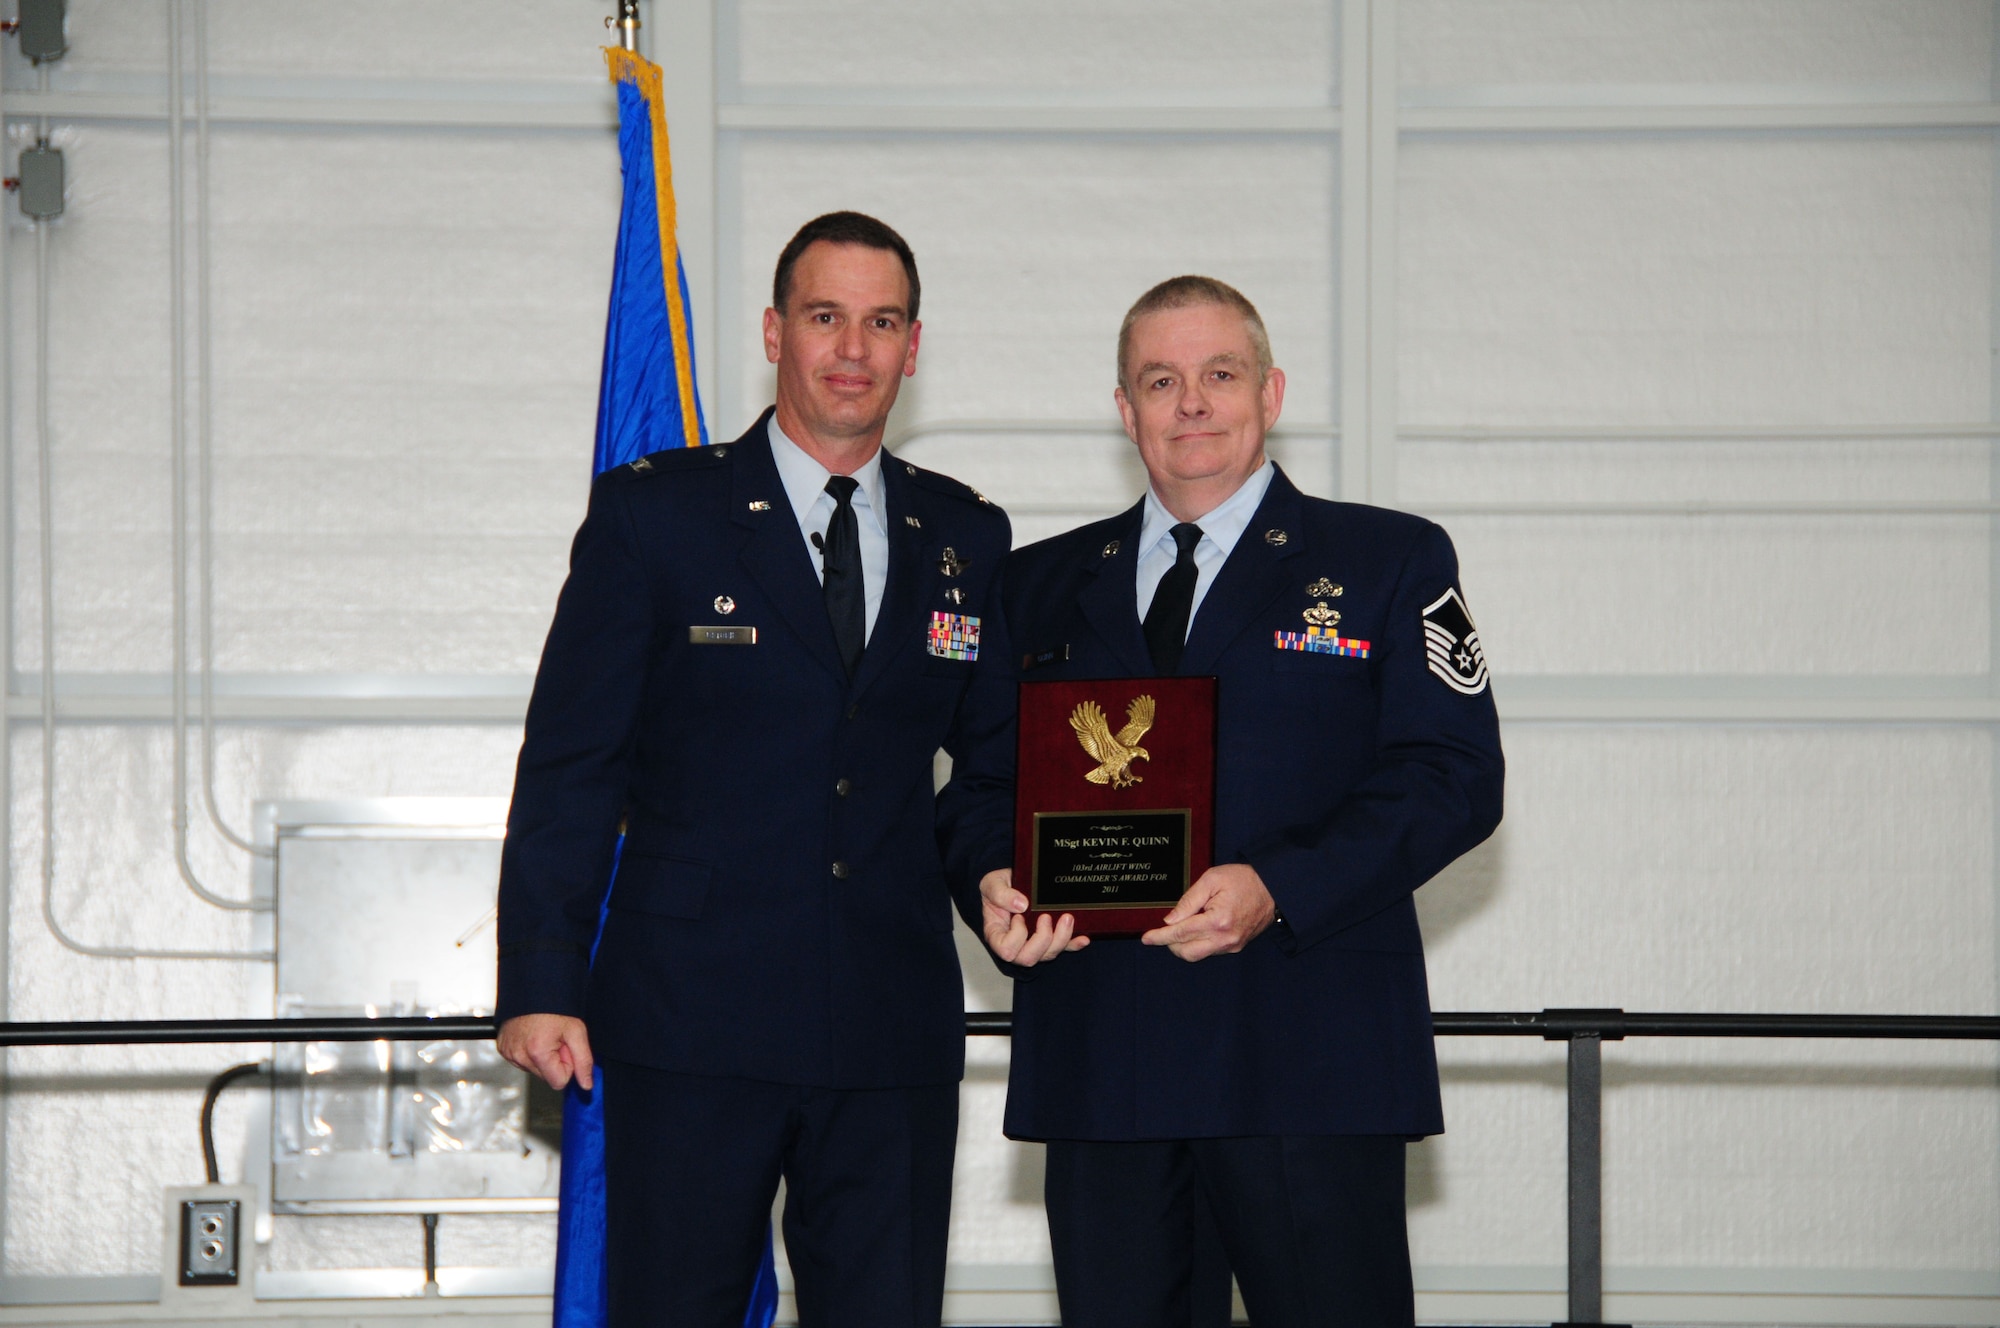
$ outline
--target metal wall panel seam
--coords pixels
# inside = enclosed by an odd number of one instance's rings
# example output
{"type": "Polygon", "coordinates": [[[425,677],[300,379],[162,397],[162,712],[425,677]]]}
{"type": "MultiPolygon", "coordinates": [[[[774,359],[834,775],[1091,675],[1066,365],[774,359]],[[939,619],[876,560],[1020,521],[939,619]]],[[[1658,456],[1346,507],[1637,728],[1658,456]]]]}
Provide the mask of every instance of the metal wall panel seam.
{"type": "Polygon", "coordinates": [[[1403,130],[1415,134],[1608,133],[1698,131],[1736,131],[1980,129],[2000,126],[2000,104],[1858,104],[1836,105],[1501,107],[1458,108],[1412,107],[1403,110],[1403,130]]]}
{"type": "Polygon", "coordinates": [[[1350,501],[1364,501],[1368,490],[1371,331],[1369,283],[1369,87],[1370,53],[1368,0],[1343,0],[1340,31],[1342,128],[1339,137],[1341,199],[1339,214],[1339,382],[1340,456],[1338,497],[1350,501]]]}
{"type": "Polygon", "coordinates": [[[1366,334],[1370,347],[1368,428],[1366,434],[1368,490],[1361,500],[1378,505],[1393,506],[1396,496],[1399,328],[1397,302],[1398,233],[1399,53],[1397,42],[1397,0],[1371,0],[1369,42],[1369,125],[1368,216],[1369,307],[1366,334]]]}
{"type": "MultiPolygon", "coordinates": [[[[1319,107],[1077,106],[716,102],[716,128],[739,132],[1072,132],[1324,135],[1340,132],[1342,112],[1319,107]]],[[[1733,131],[1982,129],[2000,127],[2000,104],[1861,104],[1841,105],[1401,108],[1400,130],[1412,134],[1619,133],[1658,131],[1733,131]]],[[[615,108],[595,100],[567,103],[538,100],[222,96],[211,107],[215,121],[232,125],[309,125],[432,128],[481,128],[557,132],[616,130],[615,108]]],[[[6,117],[159,122],[170,114],[164,98],[130,94],[63,92],[7,94],[0,107],[6,117]]]]}
{"type": "MultiPolygon", "coordinates": [[[[1570,425],[1444,426],[1404,425],[1399,434],[1402,441],[1476,443],[1486,442],[1653,441],[1928,441],[1983,438],[2000,439],[2000,424],[1988,421],[1946,422],[1887,422],[1871,425],[1570,425]]],[[[1994,388],[2000,393],[2000,378],[1994,388]]]]}
{"type": "Polygon", "coordinates": [[[688,284],[698,391],[712,421],[717,378],[712,352],[716,344],[717,243],[716,96],[717,43],[713,0],[666,5],[646,4],[640,35],[641,46],[659,52],[654,58],[663,68],[675,194],[678,201],[677,231],[688,284]]]}

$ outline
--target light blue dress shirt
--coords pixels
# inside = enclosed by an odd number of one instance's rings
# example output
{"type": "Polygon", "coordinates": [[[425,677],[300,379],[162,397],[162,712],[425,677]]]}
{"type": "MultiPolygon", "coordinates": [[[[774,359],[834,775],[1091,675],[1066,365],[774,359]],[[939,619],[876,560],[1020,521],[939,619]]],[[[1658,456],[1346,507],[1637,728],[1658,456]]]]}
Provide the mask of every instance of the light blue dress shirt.
{"type": "MultiPolygon", "coordinates": [[[[768,426],[774,462],[799,526],[816,576],[824,583],[823,555],[813,543],[815,534],[823,540],[837,505],[824,486],[832,474],[784,434],[773,414],[768,426]]],[[[879,449],[852,477],[859,483],[851,501],[857,518],[865,602],[865,641],[871,637],[883,597],[889,563],[886,494],[882,468],[883,452],[879,449]]]]}
{"type": "MultiPolygon", "coordinates": [[[[1194,552],[1197,580],[1189,616],[1189,628],[1219,570],[1246,529],[1268,489],[1275,470],[1268,458],[1228,499],[1194,522],[1203,532],[1194,552]]],[[[1138,612],[1142,623],[1161,580],[1173,565],[1179,552],[1170,531],[1180,520],[1171,514],[1149,486],[1144,502],[1136,576],[1138,612]]]]}

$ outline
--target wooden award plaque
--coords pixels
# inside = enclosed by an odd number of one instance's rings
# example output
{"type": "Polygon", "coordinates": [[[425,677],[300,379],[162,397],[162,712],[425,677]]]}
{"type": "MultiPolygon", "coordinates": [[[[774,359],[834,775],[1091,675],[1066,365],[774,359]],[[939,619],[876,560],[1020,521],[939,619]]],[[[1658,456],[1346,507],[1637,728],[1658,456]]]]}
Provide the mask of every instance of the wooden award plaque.
{"type": "Polygon", "coordinates": [[[1030,899],[1029,925],[1042,914],[1072,914],[1078,935],[1134,935],[1154,928],[1210,863],[1213,850],[1217,680],[1212,677],[1159,677],[1028,682],[1020,684],[1014,881],[1030,899]]]}

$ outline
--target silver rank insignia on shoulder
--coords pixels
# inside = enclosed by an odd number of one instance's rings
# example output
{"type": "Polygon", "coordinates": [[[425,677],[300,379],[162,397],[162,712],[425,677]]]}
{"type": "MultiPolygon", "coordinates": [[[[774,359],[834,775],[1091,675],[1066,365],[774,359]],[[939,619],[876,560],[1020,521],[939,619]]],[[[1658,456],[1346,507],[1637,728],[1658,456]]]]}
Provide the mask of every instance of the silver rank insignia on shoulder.
{"type": "Polygon", "coordinates": [[[978,502],[991,506],[991,501],[986,495],[975,489],[969,490],[978,502]]]}
{"type": "Polygon", "coordinates": [[[1116,556],[1120,547],[1120,541],[1116,540],[1111,540],[1103,548],[1102,553],[1102,557],[1107,559],[1116,556]]]}
{"type": "Polygon", "coordinates": [[[648,458],[643,456],[629,463],[629,469],[636,473],[643,473],[654,469],[653,465],[648,458]]]}
{"type": "Polygon", "coordinates": [[[1273,546],[1282,546],[1288,542],[1289,537],[1287,532],[1282,529],[1274,528],[1264,532],[1264,538],[1267,543],[1273,546]]]}
{"type": "Polygon", "coordinates": [[[947,546],[942,550],[938,565],[940,570],[945,577],[954,578],[958,576],[970,566],[969,561],[960,558],[951,546],[947,546]]]}
{"type": "Polygon", "coordinates": [[[920,529],[922,524],[919,518],[913,515],[906,515],[905,519],[908,526],[912,528],[916,528],[920,529]]]}
{"type": "Polygon", "coordinates": [[[763,512],[771,510],[772,504],[767,500],[752,500],[747,505],[749,511],[756,512],[763,512]]]}
{"type": "Polygon", "coordinates": [[[728,444],[711,446],[709,449],[714,457],[719,460],[727,457],[729,452],[728,444]]]}
{"type": "Polygon", "coordinates": [[[713,608],[718,614],[727,615],[734,612],[736,604],[732,597],[725,594],[717,596],[713,602],[713,608]]]}
{"type": "Polygon", "coordinates": [[[945,598],[954,605],[959,605],[963,604],[965,597],[963,589],[954,585],[945,591],[945,598]]]}
{"type": "Polygon", "coordinates": [[[1318,599],[1323,599],[1339,597],[1344,593],[1344,587],[1338,583],[1334,583],[1322,576],[1306,589],[1307,594],[1318,599]]]}

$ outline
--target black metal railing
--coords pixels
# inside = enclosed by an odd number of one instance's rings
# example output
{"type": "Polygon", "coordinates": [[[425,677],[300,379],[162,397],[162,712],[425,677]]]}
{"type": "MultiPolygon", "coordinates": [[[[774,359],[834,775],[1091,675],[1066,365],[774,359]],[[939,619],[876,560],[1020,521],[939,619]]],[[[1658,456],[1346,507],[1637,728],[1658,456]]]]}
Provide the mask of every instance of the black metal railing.
{"type": "MultiPolygon", "coordinates": [[[[1437,1013],[1432,1020],[1438,1036],[1526,1036],[1567,1043],[1568,1196],[1568,1324],[1602,1323],[1602,1169],[1601,1154],[1602,1042],[1635,1037],[1691,1037],[2000,1040],[2000,1017],[1919,1015],[1628,1013],[1620,1009],[1576,1009],[1518,1012],[1437,1013]]],[[[491,1038],[495,1031],[492,1019],[480,1016],[321,1018],[0,1023],[0,1047],[334,1041],[414,1041],[491,1038]]],[[[967,1036],[1007,1036],[1012,1030],[1008,1012],[966,1012],[967,1036]]]]}

